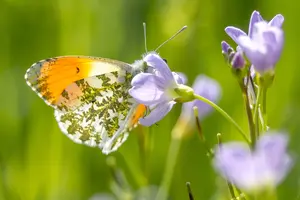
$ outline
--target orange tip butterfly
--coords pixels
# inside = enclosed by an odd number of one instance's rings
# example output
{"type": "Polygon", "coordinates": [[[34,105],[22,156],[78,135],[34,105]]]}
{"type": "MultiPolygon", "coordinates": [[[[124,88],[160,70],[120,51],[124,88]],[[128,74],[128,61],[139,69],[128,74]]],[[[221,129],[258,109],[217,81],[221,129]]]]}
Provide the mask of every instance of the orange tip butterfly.
{"type": "MultiPolygon", "coordinates": [[[[144,116],[146,110],[146,106],[138,103],[129,95],[128,91],[131,87],[131,80],[135,75],[146,71],[148,67],[146,63],[142,60],[137,61],[132,64],[128,64],[120,61],[105,58],[84,56],[61,56],[42,60],[33,64],[27,71],[25,75],[25,79],[28,85],[50,106],[54,108],[55,117],[62,132],[75,142],[93,147],[99,147],[105,155],[117,150],[120,146],[127,138],[130,130],[136,126],[140,118],[144,116]]],[[[186,28],[186,25],[175,34],[156,49],[155,52],[164,44],[172,39],[186,28]]],[[[146,27],[144,23],[145,48],[147,53],[146,38],[146,27]]]]}

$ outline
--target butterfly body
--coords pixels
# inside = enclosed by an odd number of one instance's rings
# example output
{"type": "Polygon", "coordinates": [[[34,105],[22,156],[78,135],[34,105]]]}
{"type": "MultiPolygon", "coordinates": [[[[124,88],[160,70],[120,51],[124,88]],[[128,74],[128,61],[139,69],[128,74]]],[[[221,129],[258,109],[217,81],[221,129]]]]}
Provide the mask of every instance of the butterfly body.
{"type": "Polygon", "coordinates": [[[98,147],[106,154],[116,150],[126,139],[128,135],[128,131],[136,125],[140,117],[142,117],[146,109],[144,105],[138,105],[128,93],[128,91],[131,86],[131,80],[136,74],[146,71],[147,67],[144,62],[137,62],[132,65],[122,62],[110,59],[104,58],[81,56],[63,56],[40,61],[32,65],[26,72],[25,77],[27,84],[49,105],[55,109],[55,117],[61,130],[72,140],[77,143],[82,143],[94,147],[98,147]]]}

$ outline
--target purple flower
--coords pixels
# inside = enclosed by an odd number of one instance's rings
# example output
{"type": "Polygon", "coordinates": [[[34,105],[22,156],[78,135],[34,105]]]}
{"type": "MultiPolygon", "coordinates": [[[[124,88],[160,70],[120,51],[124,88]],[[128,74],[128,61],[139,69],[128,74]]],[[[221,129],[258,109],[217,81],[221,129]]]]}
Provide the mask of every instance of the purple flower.
{"type": "MultiPolygon", "coordinates": [[[[251,39],[253,38],[254,26],[256,23],[264,21],[264,20],[258,11],[254,11],[251,16],[248,31],[248,35],[251,39]]],[[[245,36],[247,35],[245,32],[238,28],[231,26],[229,26],[225,28],[225,32],[237,43],[238,43],[238,39],[237,38],[241,36],[245,36]]],[[[277,14],[268,24],[271,26],[281,28],[282,25],[284,21],[284,17],[280,14],[277,14]]]]}
{"type": "Polygon", "coordinates": [[[234,142],[223,144],[217,148],[213,162],[215,168],[224,178],[246,191],[257,191],[272,187],[275,187],[284,179],[293,164],[291,156],[287,152],[287,146],[288,140],[287,135],[279,133],[270,133],[270,132],[260,137],[253,152],[245,143],[234,142]]]}
{"type": "Polygon", "coordinates": [[[284,40],[284,35],[282,30],[276,27],[271,26],[264,22],[259,22],[255,24],[252,39],[248,36],[242,36],[238,37],[238,44],[241,48],[252,64],[254,68],[258,73],[263,74],[274,69],[275,65],[278,61],[280,57],[282,51],[284,40]]]}
{"type": "Polygon", "coordinates": [[[257,72],[263,74],[269,71],[274,69],[274,66],[277,62],[281,54],[282,49],[284,41],[283,31],[281,29],[284,19],[283,15],[277,14],[269,23],[265,22],[259,13],[260,12],[254,11],[251,17],[249,26],[248,35],[240,29],[235,27],[230,26],[225,28],[226,33],[235,41],[246,55],[257,72]]]}
{"type": "Polygon", "coordinates": [[[157,54],[152,52],[146,55],[143,59],[151,69],[152,73],[142,73],[138,74],[133,78],[131,83],[132,87],[129,91],[129,93],[137,102],[145,105],[149,107],[151,111],[150,114],[140,119],[140,123],[145,126],[149,126],[155,123],[163,118],[172,108],[175,103],[174,99],[178,96],[173,89],[177,88],[178,84],[182,84],[184,80],[177,74],[171,71],[165,61],[157,54]]]}
{"type": "MultiPolygon", "coordinates": [[[[221,88],[218,82],[215,80],[204,75],[198,75],[193,84],[194,93],[204,97],[211,101],[216,102],[218,101],[221,95],[221,88]]],[[[192,123],[196,120],[193,119],[195,118],[194,113],[193,107],[196,106],[198,109],[200,119],[204,118],[207,115],[212,111],[212,107],[209,105],[199,100],[193,100],[195,101],[188,102],[183,104],[182,109],[181,115],[180,117],[192,123]]]]}

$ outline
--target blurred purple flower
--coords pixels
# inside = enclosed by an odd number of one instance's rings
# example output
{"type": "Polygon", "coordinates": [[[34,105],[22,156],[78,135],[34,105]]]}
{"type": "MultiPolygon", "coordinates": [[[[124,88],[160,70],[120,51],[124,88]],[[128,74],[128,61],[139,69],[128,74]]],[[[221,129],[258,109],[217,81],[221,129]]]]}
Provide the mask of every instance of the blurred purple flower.
{"type": "Polygon", "coordinates": [[[291,156],[287,152],[287,146],[288,140],[287,135],[279,133],[269,133],[261,136],[256,145],[255,149],[252,152],[249,147],[244,143],[234,142],[223,144],[219,147],[217,147],[213,163],[215,168],[224,178],[246,191],[257,191],[276,187],[285,177],[289,171],[293,163],[291,156]]]}
{"type": "Polygon", "coordinates": [[[226,33],[240,46],[242,50],[246,55],[257,72],[263,74],[268,71],[273,69],[281,54],[282,49],[284,40],[283,33],[281,27],[284,21],[284,17],[280,14],[276,15],[269,23],[263,20],[262,16],[256,11],[254,11],[251,16],[248,33],[248,35],[240,29],[232,26],[229,26],[225,28],[226,33]]]}
{"type": "MultiPolygon", "coordinates": [[[[221,88],[218,82],[215,80],[204,75],[198,75],[193,84],[194,93],[204,97],[213,102],[217,102],[219,99],[221,95],[221,88]]],[[[209,105],[199,100],[193,100],[195,101],[188,102],[183,104],[182,108],[181,117],[186,120],[191,122],[191,123],[195,121],[194,119],[195,119],[193,107],[196,106],[198,109],[199,114],[199,118],[202,119],[208,114],[212,111],[212,107],[209,105]]]]}
{"type": "Polygon", "coordinates": [[[171,72],[167,64],[158,54],[154,53],[148,53],[143,59],[152,70],[152,73],[142,73],[138,74],[133,78],[131,83],[132,87],[129,91],[129,93],[137,102],[145,105],[149,107],[151,111],[150,114],[140,119],[140,123],[145,126],[149,126],[155,123],[163,118],[172,108],[175,103],[174,99],[176,94],[175,95],[174,89],[177,88],[178,84],[183,84],[184,80],[180,76],[174,72],[171,72]]]}

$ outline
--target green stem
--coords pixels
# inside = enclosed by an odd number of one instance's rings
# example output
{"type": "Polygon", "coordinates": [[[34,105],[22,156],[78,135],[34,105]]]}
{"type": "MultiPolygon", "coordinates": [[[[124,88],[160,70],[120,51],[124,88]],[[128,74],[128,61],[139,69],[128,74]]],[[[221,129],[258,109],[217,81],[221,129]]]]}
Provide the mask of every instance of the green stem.
{"type": "Polygon", "coordinates": [[[239,188],[235,187],[237,192],[239,193],[239,199],[242,200],[246,200],[245,194],[239,189],[239,188]]]}
{"type": "Polygon", "coordinates": [[[261,96],[262,90],[260,86],[258,89],[258,91],[255,104],[254,111],[254,117],[256,118],[258,115],[258,109],[261,96]]]}
{"type": "Polygon", "coordinates": [[[267,129],[267,108],[266,106],[267,102],[266,104],[267,94],[267,88],[263,88],[263,92],[262,103],[262,113],[263,119],[262,123],[263,131],[266,131],[267,129]]]}
{"type": "MultiPolygon", "coordinates": [[[[256,131],[257,136],[259,136],[259,111],[258,111],[261,100],[261,98],[262,88],[260,87],[259,86],[258,91],[255,104],[254,111],[254,120],[256,124],[255,123],[256,131]]],[[[254,145],[255,141],[254,140],[252,144],[254,145]]]]}
{"type": "Polygon", "coordinates": [[[203,97],[196,94],[194,94],[194,98],[195,98],[208,104],[211,106],[217,111],[226,119],[232,124],[234,125],[234,126],[246,141],[246,142],[250,144],[250,142],[248,138],[244,132],[238,124],[222,109],[217,105],[211,101],[203,97]]]}
{"type": "Polygon", "coordinates": [[[254,125],[253,119],[252,110],[251,110],[249,98],[248,93],[248,84],[247,82],[246,87],[243,82],[240,82],[240,88],[241,88],[244,101],[245,107],[246,105],[246,110],[248,121],[250,133],[251,140],[252,144],[256,143],[252,141],[256,141],[255,124],[254,125]]]}
{"type": "Polygon", "coordinates": [[[263,91],[263,96],[262,101],[263,109],[262,107],[263,113],[263,115],[265,115],[267,111],[266,110],[266,100],[267,88],[264,88],[263,91]]]}
{"type": "Polygon", "coordinates": [[[205,149],[206,148],[208,158],[209,157],[214,157],[214,153],[213,152],[207,143],[204,135],[202,131],[201,123],[200,122],[198,110],[198,107],[195,106],[193,109],[194,109],[194,113],[196,124],[196,125],[199,135],[201,141],[204,145],[205,149]]]}
{"type": "Polygon", "coordinates": [[[194,200],[193,194],[191,188],[190,184],[188,181],[186,184],[189,196],[189,198],[190,200],[194,200]]]}
{"type": "Polygon", "coordinates": [[[142,185],[147,185],[148,183],[148,159],[150,150],[149,149],[149,136],[150,134],[145,132],[145,129],[142,127],[140,126],[138,127],[139,129],[138,137],[139,141],[139,152],[141,164],[141,168],[143,175],[143,180],[144,184],[142,185]]]}
{"type": "Polygon", "coordinates": [[[181,137],[172,137],[171,143],[170,145],[168,154],[165,168],[163,178],[156,197],[156,200],[163,200],[167,199],[169,190],[171,183],[172,178],[179,153],[180,148],[182,140],[181,137]]]}

